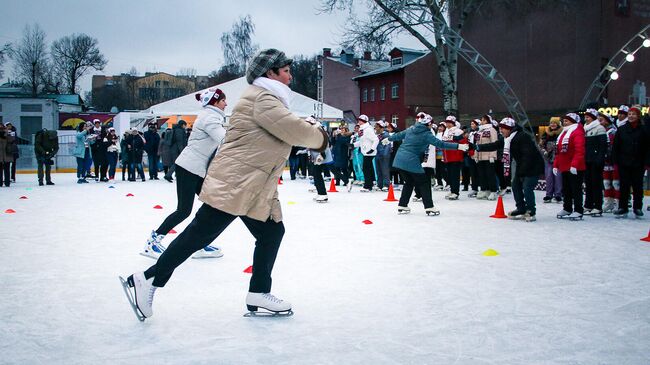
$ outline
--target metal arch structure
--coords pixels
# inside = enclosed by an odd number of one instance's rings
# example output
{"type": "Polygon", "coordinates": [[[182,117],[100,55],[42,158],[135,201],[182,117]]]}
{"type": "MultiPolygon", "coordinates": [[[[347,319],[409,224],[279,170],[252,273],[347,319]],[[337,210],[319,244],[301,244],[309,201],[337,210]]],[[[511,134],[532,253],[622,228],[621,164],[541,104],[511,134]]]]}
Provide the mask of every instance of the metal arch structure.
{"type": "Polygon", "coordinates": [[[448,26],[447,22],[441,17],[431,14],[423,10],[418,11],[413,9],[407,9],[405,0],[401,5],[402,12],[407,16],[409,21],[425,26],[430,32],[435,33],[435,26],[442,30],[447,46],[451,47],[483,77],[492,87],[503,102],[511,115],[518,123],[521,127],[528,128],[533,135],[535,135],[526,112],[518,98],[508,83],[495,67],[459,34],[448,26]],[[427,20],[427,15],[431,15],[431,20],[427,20]]]}
{"type": "Polygon", "coordinates": [[[597,102],[599,98],[607,86],[611,81],[611,73],[616,72],[622,68],[627,61],[626,58],[628,54],[636,54],[640,48],[644,47],[644,43],[648,38],[648,31],[650,27],[649,23],[636,34],[622,47],[618,51],[610,60],[607,65],[603,68],[593,81],[590,86],[580,104],[580,110],[584,110],[590,103],[597,102]],[[601,82],[604,78],[606,78],[606,82],[601,82]]]}

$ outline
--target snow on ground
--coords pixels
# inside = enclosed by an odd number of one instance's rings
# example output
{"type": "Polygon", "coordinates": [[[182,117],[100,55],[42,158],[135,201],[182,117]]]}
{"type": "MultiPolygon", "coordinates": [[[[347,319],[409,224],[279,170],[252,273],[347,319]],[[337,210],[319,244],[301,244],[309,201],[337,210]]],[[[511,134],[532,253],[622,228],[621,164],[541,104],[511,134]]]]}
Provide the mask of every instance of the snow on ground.
{"type": "MultiPolygon", "coordinates": [[[[165,181],[117,182],[112,190],[106,182],[77,185],[73,174],[54,174],[55,186],[38,187],[35,175],[20,175],[11,188],[0,188],[0,364],[497,364],[648,364],[650,352],[650,244],[639,240],[648,233],[648,219],[616,220],[609,216],[574,222],[556,220],[560,205],[538,203],[538,222],[529,223],[490,218],[496,203],[469,199],[464,195],[456,202],[444,201],[444,192],[434,192],[434,201],[443,213],[437,217],[425,217],[421,203],[411,203],[411,215],[396,215],[396,203],[383,202],[387,193],[333,192],[327,205],[314,203],[305,180],[287,181],[279,188],[287,231],[275,266],[273,293],[293,303],[295,315],[289,318],[243,318],[249,275],[242,271],[252,263],[253,239],[240,221],[235,221],[217,241],[226,255],[221,259],[190,260],[177,269],[167,286],[156,293],[153,317],[140,324],[133,315],[116,276],[146,269],[154,260],[138,255],[151,229],[156,228],[175,207],[175,185],[165,181]],[[501,254],[492,258],[481,254],[491,247],[501,254]],[[151,208],[160,203],[162,211],[151,208]]],[[[512,195],[505,196],[506,211],[514,208],[512,195]]],[[[189,219],[175,230],[183,230],[189,219]]]]}

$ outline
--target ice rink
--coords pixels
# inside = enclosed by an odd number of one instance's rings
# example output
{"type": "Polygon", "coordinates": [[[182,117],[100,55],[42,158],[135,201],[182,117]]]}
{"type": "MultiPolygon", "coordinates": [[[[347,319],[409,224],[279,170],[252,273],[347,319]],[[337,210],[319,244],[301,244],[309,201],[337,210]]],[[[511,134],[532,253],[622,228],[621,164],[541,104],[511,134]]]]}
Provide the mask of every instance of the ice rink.
{"type": "MultiPolygon", "coordinates": [[[[153,317],[141,323],[133,316],[117,277],[146,269],[155,261],[139,254],[148,236],[176,206],[175,185],[164,181],[131,182],[77,184],[73,174],[53,174],[54,186],[37,187],[35,175],[18,175],[18,182],[0,193],[0,364],[501,364],[650,364],[650,243],[639,240],[647,235],[650,218],[619,220],[607,215],[576,222],[556,220],[561,204],[541,204],[542,192],[538,192],[537,223],[488,218],[495,211],[495,202],[470,199],[463,192],[459,201],[444,201],[444,192],[432,193],[441,216],[426,217],[421,203],[410,203],[411,215],[396,215],[397,203],[383,202],[386,192],[360,193],[358,188],[329,194],[329,204],[316,204],[305,180],[289,181],[286,171],[284,184],[279,187],[286,232],[275,266],[273,293],[293,304],[293,318],[243,318],[249,275],[242,271],[252,264],[253,239],[240,220],[235,221],[216,242],[226,254],[220,259],[189,260],[178,268],[166,287],[156,292],[153,317]],[[497,250],[499,256],[483,256],[487,249],[497,250]]],[[[506,212],[515,208],[511,193],[504,197],[506,212]]],[[[189,224],[190,218],[175,230],[179,231],[189,224]]],[[[167,245],[175,235],[168,235],[163,242],[167,245]]]]}

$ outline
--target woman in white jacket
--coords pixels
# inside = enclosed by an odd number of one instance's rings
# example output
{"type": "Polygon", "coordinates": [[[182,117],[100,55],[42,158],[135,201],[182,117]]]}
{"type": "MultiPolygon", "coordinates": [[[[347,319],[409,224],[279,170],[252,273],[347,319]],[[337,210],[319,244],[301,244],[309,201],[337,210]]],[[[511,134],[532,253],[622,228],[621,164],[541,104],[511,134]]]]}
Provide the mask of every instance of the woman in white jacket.
{"type": "MultiPolygon", "coordinates": [[[[204,108],[195,121],[187,145],[176,160],[177,194],[177,209],[167,217],[157,230],[152,231],[144,249],[142,255],[157,259],[166,248],[160,244],[162,240],[169,231],[188,217],[193,209],[194,195],[200,193],[209,162],[212,158],[223,141],[226,133],[224,126],[225,120],[224,110],[227,105],[225,94],[219,89],[210,89],[195,95],[196,99],[201,102],[204,108]]],[[[209,245],[193,254],[192,258],[214,258],[224,256],[218,247],[209,245]]]]}
{"type": "Polygon", "coordinates": [[[372,191],[374,180],[375,182],[374,166],[373,161],[377,153],[377,148],[379,140],[372,127],[369,123],[369,118],[365,115],[361,114],[357,119],[360,126],[359,137],[353,144],[355,147],[359,147],[363,156],[363,165],[364,185],[360,192],[368,192],[372,191]]]}

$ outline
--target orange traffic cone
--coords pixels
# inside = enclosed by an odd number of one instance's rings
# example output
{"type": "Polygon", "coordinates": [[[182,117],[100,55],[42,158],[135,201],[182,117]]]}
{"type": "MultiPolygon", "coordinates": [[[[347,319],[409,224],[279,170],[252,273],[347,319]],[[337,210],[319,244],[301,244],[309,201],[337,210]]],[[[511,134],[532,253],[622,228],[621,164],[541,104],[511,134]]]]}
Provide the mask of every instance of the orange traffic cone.
{"type": "Polygon", "coordinates": [[[389,185],[388,194],[386,199],[384,199],[384,201],[391,202],[399,201],[395,198],[394,193],[394,191],[392,183],[390,184],[389,185]]]}
{"type": "Polygon", "coordinates": [[[278,180],[278,185],[283,185],[281,176],[278,180]]]}
{"type": "Polygon", "coordinates": [[[497,206],[494,214],[489,217],[496,218],[507,218],[507,217],[504,211],[503,201],[501,196],[498,197],[497,206]]]}
{"type": "Polygon", "coordinates": [[[326,192],[335,193],[333,192],[338,192],[336,188],[335,179],[332,179],[330,185],[329,190],[326,192]]]}
{"type": "Polygon", "coordinates": [[[650,242],[650,232],[649,230],[648,236],[644,238],[640,239],[641,241],[650,242]]]}

